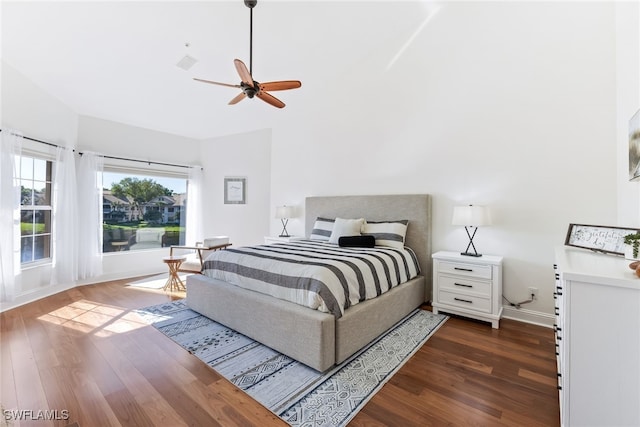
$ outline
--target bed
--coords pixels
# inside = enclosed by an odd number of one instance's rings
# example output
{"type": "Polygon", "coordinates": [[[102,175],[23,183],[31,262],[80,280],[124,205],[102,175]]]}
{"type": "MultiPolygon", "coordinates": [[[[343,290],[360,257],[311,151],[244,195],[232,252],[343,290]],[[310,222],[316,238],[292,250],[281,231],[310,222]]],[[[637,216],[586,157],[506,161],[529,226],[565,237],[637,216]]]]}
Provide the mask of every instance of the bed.
{"type": "Polygon", "coordinates": [[[345,309],[339,315],[310,308],[252,290],[239,287],[222,280],[202,275],[187,276],[187,290],[186,303],[191,309],[240,332],[274,349],[319,371],[324,371],[348,358],[423,303],[431,300],[431,270],[430,253],[431,200],[429,195],[373,195],[361,196],[310,197],[305,200],[305,235],[309,237],[317,218],[358,218],[363,217],[369,221],[381,221],[408,220],[405,245],[413,250],[421,273],[408,281],[393,287],[378,297],[364,300],[345,309]]]}

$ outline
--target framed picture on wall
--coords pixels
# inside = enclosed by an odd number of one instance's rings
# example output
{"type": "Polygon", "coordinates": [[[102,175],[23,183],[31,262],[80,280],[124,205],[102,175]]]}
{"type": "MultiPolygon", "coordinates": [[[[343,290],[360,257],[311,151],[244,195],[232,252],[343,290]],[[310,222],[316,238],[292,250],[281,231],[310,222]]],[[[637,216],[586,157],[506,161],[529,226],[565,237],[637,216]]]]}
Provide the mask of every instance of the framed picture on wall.
{"type": "Polygon", "coordinates": [[[629,180],[634,181],[640,179],[640,110],[638,110],[630,120],[629,123],[629,180]]]}
{"type": "Polygon", "coordinates": [[[224,177],[224,204],[246,204],[247,186],[247,177],[224,177]]]}
{"type": "Polygon", "coordinates": [[[565,241],[565,245],[587,249],[610,254],[621,255],[625,255],[625,247],[624,238],[626,235],[640,232],[638,229],[610,226],[589,225],[579,224],[570,224],[567,233],[565,241]]]}

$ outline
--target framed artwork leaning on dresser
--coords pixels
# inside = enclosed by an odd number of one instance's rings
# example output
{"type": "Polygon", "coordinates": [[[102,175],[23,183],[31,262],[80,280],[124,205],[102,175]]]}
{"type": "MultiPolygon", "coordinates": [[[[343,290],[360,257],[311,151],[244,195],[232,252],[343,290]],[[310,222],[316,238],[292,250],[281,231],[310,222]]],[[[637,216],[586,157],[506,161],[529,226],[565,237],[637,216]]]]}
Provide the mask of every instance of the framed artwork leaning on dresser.
{"type": "Polygon", "coordinates": [[[579,224],[569,224],[565,241],[565,245],[592,250],[598,252],[606,253],[616,255],[625,255],[625,249],[624,236],[631,234],[640,233],[640,229],[612,226],[591,225],[579,224]]]}

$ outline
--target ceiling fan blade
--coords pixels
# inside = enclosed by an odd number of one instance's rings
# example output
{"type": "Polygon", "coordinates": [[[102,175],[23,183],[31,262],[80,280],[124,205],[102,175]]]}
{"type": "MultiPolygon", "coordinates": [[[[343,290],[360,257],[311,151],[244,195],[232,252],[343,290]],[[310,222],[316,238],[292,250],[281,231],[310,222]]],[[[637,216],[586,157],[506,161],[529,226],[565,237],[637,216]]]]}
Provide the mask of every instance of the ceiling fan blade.
{"type": "Polygon", "coordinates": [[[242,87],[239,85],[235,85],[231,84],[223,83],[212,81],[196,78],[193,79],[200,82],[202,82],[217,85],[229,87],[240,88],[242,87]]]}
{"type": "Polygon", "coordinates": [[[242,61],[238,59],[234,59],[234,63],[237,71],[242,81],[243,82],[251,87],[254,87],[254,82],[252,77],[249,71],[246,66],[242,61]]]}
{"type": "Polygon", "coordinates": [[[301,82],[296,80],[287,80],[285,81],[278,81],[262,83],[259,84],[261,90],[272,91],[284,90],[300,88],[301,86],[301,82]]]}
{"type": "Polygon", "coordinates": [[[282,108],[286,105],[281,101],[268,93],[263,91],[259,91],[255,96],[256,96],[265,102],[269,104],[278,108],[282,108]]]}
{"type": "Polygon", "coordinates": [[[246,96],[244,92],[242,92],[239,94],[231,100],[228,104],[228,105],[232,105],[236,104],[245,98],[246,98],[246,96]]]}

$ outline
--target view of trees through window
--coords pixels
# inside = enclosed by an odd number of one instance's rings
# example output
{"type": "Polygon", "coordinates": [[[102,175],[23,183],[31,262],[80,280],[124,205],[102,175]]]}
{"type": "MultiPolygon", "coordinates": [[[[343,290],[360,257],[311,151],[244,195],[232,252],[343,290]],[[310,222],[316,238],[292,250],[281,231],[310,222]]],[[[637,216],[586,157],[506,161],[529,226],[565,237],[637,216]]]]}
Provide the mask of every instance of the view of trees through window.
{"type": "Polygon", "coordinates": [[[156,176],[146,176],[108,172],[103,172],[103,252],[109,252],[151,249],[181,244],[185,242],[186,192],[187,179],[182,178],[171,178],[156,176]]]}
{"type": "Polygon", "coordinates": [[[22,156],[17,159],[18,176],[21,190],[20,217],[21,247],[21,263],[29,263],[50,258],[51,248],[51,235],[52,213],[51,201],[52,181],[52,161],[26,156],[22,156]]]}

